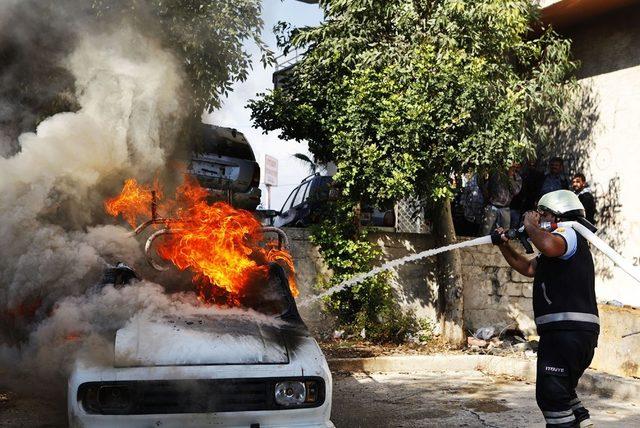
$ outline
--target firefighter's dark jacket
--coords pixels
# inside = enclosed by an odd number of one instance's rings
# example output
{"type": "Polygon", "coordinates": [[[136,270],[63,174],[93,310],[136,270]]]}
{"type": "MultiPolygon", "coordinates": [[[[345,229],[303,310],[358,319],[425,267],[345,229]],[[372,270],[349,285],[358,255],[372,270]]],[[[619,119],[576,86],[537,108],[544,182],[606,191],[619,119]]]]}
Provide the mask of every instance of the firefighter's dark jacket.
{"type": "Polygon", "coordinates": [[[534,315],[538,333],[542,335],[545,331],[558,330],[585,330],[599,333],[599,324],[598,311],[595,293],[595,276],[593,259],[586,239],[577,233],[577,245],[575,254],[566,260],[556,257],[547,257],[541,254],[538,256],[536,272],[534,279],[533,300],[534,315]]]}

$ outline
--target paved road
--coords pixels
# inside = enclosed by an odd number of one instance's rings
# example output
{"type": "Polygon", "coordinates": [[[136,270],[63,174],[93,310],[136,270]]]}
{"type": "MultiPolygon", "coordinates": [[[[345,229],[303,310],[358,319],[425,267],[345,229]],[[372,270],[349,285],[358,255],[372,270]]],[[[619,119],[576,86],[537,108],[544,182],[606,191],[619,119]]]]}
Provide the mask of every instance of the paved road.
{"type": "MultiPolygon", "coordinates": [[[[334,375],[333,420],[337,427],[500,427],[544,427],[544,421],[534,401],[534,384],[489,376],[475,372],[402,374],[372,374],[334,375]]],[[[591,396],[580,397],[590,410],[597,427],[640,427],[640,407],[619,401],[591,396]]]]}
{"type": "MultiPolygon", "coordinates": [[[[380,427],[543,427],[543,420],[534,402],[534,385],[508,379],[491,377],[475,371],[458,373],[385,374],[372,374],[334,375],[333,420],[338,428],[380,427]]],[[[66,409],[63,394],[52,394],[44,398],[30,398],[22,394],[14,393],[0,387],[0,427],[61,427],[66,425],[66,409]]],[[[598,427],[640,427],[640,408],[623,402],[583,395],[583,400],[591,410],[598,427]]]]}

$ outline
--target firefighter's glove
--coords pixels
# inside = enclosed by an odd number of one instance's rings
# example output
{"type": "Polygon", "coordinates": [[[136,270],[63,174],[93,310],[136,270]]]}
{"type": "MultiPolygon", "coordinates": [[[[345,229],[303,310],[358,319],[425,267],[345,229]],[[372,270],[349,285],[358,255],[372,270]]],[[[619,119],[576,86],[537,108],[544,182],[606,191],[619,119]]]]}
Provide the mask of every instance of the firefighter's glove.
{"type": "Polygon", "coordinates": [[[493,245],[502,245],[506,243],[507,242],[504,238],[504,231],[502,228],[498,228],[491,233],[491,241],[493,245]]]}

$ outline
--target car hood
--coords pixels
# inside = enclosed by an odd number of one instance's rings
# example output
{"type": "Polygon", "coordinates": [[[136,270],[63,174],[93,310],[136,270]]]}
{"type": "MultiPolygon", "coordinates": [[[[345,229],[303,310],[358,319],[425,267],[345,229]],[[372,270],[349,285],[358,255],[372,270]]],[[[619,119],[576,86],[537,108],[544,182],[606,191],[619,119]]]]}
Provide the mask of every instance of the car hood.
{"type": "Polygon", "coordinates": [[[281,331],[276,322],[272,324],[246,317],[196,315],[192,316],[167,316],[156,318],[135,317],[123,328],[117,331],[115,343],[115,367],[128,367],[246,364],[289,364],[288,350],[281,331]]]}

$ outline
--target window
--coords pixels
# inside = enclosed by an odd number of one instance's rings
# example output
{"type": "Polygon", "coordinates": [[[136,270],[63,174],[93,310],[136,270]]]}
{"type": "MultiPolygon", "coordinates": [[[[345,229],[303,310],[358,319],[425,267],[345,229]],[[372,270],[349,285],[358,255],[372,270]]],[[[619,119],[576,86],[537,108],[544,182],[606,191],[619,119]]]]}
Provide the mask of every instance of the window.
{"type": "Polygon", "coordinates": [[[248,142],[243,142],[247,140],[235,141],[220,135],[215,130],[205,129],[203,133],[202,146],[202,153],[211,154],[255,161],[255,157],[248,142]]]}
{"type": "Polygon", "coordinates": [[[282,213],[286,212],[290,207],[290,203],[291,203],[298,189],[299,188],[294,188],[294,189],[287,198],[282,207],[281,212],[282,213]]]}
{"type": "Polygon", "coordinates": [[[293,207],[297,206],[303,203],[305,199],[306,193],[309,186],[309,182],[307,182],[300,186],[293,203],[292,206],[293,207]]]}

